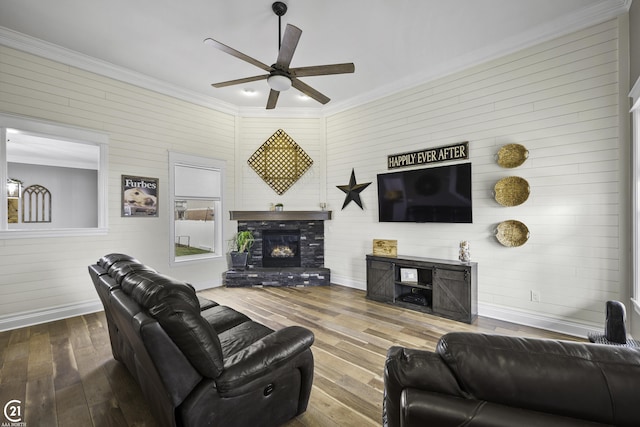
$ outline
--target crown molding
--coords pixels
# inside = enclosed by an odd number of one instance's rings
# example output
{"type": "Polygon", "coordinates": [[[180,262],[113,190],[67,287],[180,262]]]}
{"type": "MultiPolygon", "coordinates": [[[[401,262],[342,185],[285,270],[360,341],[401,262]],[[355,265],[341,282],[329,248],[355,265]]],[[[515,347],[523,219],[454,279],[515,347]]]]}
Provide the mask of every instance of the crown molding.
{"type": "Polygon", "coordinates": [[[322,117],[322,109],[318,108],[306,108],[284,107],[279,107],[276,109],[268,110],[263,107],[240,107],[236,116],[244,118],[264,118],[262,117],[271,118],[318,118],[322,117]]]}
{"type": "Polygon", "coordinates": [[[403,79],[399,79],[365,94],[318,108],[279,108],[275,110],[267,110],[255,107],[239,107],[142,74],[59,46],[9,29],[5,27],[0,27],[0,44],[45,58],[179,99],[240,117],[299,118],[314,118],[325,117],[372,102],[393,94],[416,87],[445,76],[567,34],[571,33],[616,17],[624,13],[628,13],[632,0],[610,0],[584,9],[579,12],[559,18],[537,27],[519,36],[506,39],[502,42],[474,52],[443,64],[436,65],[428,70],[403,79]]]}
{"type": "Polygon", "coordinates": [[[41,57],[116,80],[198,105],[214,109],[221,112],[238,116],[239,109],[235,106],[221,101],[215,98],[206,96],[148,76],[78,52],[0,26],[0,44],[5,46],[41,57]]]}
{"type": "Polygon", "coordinates": [[[330,116],[348,110],[402,91],[408,90],[477,65],[490,61],[538,44],[572,33],[617,17],[629,11],[632,0],[613,0],[588,7],[576,13],[561,17],[534,28],[518,36],[506,39],[501,42],[476,51],[443,64],[435,64],[428,70],[380,87],[375,90],[342,102],[325,106],[322,110],[323,116],[330,116]]]}
{"type": "Polygon", "coordinates": [[[219,100],[213,97],[208,97],[192,91],[186,90],[180,87],[110,63],[62,47],[0,26],[0,44],[18,50],[107,77],[195,104],[240,117],[301,118],[320,118],[322,109],[316,108],[279,108],[275,110],[267,110],[261,107],[239,107],[219,100]]]}

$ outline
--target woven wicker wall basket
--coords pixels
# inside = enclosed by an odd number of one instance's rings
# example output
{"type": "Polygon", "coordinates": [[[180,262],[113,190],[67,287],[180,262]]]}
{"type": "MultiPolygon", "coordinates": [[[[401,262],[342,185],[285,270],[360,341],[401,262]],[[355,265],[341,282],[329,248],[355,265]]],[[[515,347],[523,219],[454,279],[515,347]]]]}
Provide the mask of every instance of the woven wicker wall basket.
{"type": "Polygon", "coordinates": [[[514,168],[519,166],[523,164],[527,159],[529,155],[529,151],[523,146],[519,144],[507,144],[500,148],[497,154],[497,163],[501,166],[505,168],[514,168]]]}
{"type": "Polygon", "coordinates": [[[530,233],[526,225],[519,221],[515,220],[508,220],[500,223],[496,229],[496,238],[501,244],[507,247],[518,247],[524,245],[528,240],[530,236],[530,233]]]}
{"type": "Polygon", "coordinates": [[[528,182],[523,178],[515,176],[510,176],[502,179],[497,182],[494,187],[494,196],[496,201],[500,204],[508,207],[521,205],[523,203],[527,200],[530,194],[530,187],[528,182]]]}

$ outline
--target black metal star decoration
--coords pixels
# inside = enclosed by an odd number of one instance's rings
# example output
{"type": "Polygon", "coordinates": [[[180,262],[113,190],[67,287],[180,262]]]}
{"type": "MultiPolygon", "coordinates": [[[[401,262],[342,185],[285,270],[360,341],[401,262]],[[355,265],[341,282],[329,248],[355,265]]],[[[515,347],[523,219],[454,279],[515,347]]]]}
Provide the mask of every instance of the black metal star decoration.
{"type": "Polygon", "coordinates": [[[350,180],[348,185],[341,185],[336,187],[343,191],[346,195],[344,203],[341,209],[344,209],[352,200],[356,202],[361,209],[363,209],[362,202],[360,198],[360,193],[367,187],[371,184],[371,182],[359,184],[356,183],[356,181],[354,169],[352,169],[350,180]]]}

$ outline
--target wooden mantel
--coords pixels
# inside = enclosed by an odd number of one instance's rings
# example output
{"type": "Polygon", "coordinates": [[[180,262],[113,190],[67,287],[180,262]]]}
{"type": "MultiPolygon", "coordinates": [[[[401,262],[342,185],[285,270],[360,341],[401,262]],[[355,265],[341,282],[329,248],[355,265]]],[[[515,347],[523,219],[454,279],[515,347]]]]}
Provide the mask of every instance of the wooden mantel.
{"type": "Polygon", "coordinates": [[[296,221],[319,220],[330,220],[332,216],[332,211],[285,211],[230,211],[230,220],[253,221],[296,221]]]}

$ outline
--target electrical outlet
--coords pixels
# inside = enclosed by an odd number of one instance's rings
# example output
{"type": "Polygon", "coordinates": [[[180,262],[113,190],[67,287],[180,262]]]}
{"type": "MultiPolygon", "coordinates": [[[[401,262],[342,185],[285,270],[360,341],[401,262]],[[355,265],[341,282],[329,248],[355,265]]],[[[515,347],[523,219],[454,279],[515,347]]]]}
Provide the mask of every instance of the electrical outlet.
{"type": "Polygon", "coordinates": [[[540,302],[541,300],[541,296],[539,291],[535,290],[531,290],[530,293],[530,298],[532,302],[540,302]]]}

